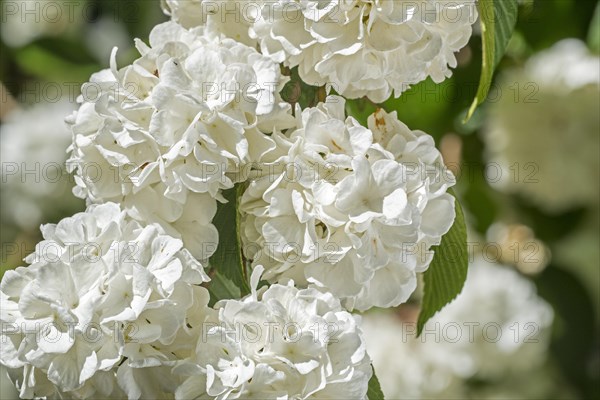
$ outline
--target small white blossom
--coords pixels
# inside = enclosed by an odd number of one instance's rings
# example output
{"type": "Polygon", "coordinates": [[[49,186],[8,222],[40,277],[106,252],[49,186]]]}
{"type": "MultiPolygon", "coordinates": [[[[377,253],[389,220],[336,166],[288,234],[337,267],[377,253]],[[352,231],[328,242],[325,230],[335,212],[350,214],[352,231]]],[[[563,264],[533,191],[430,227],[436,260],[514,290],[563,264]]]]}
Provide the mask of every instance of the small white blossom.
{"type": "Polygon", "coordinates": [[[454,177],[447,171],[431,137],[423,132],[410,130],[396,118],[396,114],[379,110],[369,118],[368,128],[363,127],[353,118],[344,118],[344,100],[338,97],[330,97],[327,103],[297,112],[297,128],[286,135],[273,135],[278,147],[263,167],[269,173],[252,180],[242,198],[240,209],[246,214],[245,236],[247,257],[266,267],[265,277],[271,281],[292,278],[300,284],[314,283],[344,300],[346,307],[364,310],[373,306],[390,307],[407,300],[416,287],[416,273],[426,270],[432,258],[430,247],[439,243],[454,221],[454,198],[445,191],[454,184],[454,177]]]}
{"type": "Polygon", "coordinates": [[[209,280],[203,268],[182,245],[181,240],[165,235],[157,225],[142,226],[122,212],[116,203],[91,206],[87,211],[62,220],[57,225],[43,225],[44,239],[26,259],[30,266],[6,272],[0,286],[2,309],[0,317],[3,326],[0,362],[10,369],[22,397],[29,398],[64,393],[77,398],[105,397],[114,395],[131,399],[153,397],[173,392],[179,381],[168,372],[175,361],[189,356],[193,350],[193,324],[199,329],[208,301],[208,292],[198,285],[209,280]]]}
{"type": "Polygon", "coordinates": [[[314,288],[296,289],[291,281],[286,285],[275,284],[257,292],[256,287],[263,269],[259,266],[254,269],[252,280],[253,293],[240,300],[223,300],[216,304],[218,314],[207,327],[197,344],[196,356],[175,367],[174,372],[189,376],[175,393],[178,399],[204,398],[227,399],[320,399],[329,398],[364,399],[372,371],[359,326],[359,318],[343,310],[339,301],[329,293],[323,293],[314,288]]]}
{"type": "Polygon", "coordinates": [[[217,233],[211,221],[216,211],[216,199],[223,200],[219,190],[233,187],[246,165],[259,160],[264,152],[273,148],[274,144],[267,134],[277,126],[284,129],[290,122],[289,107],[279,99],[278,92],[283,82],[280,75],[279,66],[250,47],[226,38],[205,34],[202,28],[187,30],[172,21],[156,26],[150,34],[150,47],[138,40],[136,44],[142,56],[131,65],[117,71],[113,54],[111,69],[93,75],[90,83],[84,85],[81,109],[69,119],[74,136],[70,166],[76,173],[76,194],[94,203],[109,201],[121,202],[130,215],[142,221],[159,223],[173,235],[182,237],[186,247],[199,259],[205,259],[211,255],[217,241],[217,233]]]}

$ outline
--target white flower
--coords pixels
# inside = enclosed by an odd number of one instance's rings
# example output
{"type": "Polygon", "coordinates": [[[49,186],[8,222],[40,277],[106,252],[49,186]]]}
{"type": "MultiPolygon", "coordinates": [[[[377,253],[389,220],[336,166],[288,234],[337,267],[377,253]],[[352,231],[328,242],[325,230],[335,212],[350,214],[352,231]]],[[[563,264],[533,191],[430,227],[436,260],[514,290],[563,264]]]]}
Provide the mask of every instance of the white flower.
{"type": "Polygon", "coordinates": [[[72,183],[64,166],[67,156],[65,150],[72,139],[63,117],[73,111],[74,106],[65,99],[53,103],[43,102],[28,108],[14,110],[7,115],[0,127],[0,157],[3,163],[0,196],[3,205],[2,210],[3,224],[12,224],[23,230],[29,231],[37,230],[41,223],[62,213],[69,214],[71,210],[79,209],[81,201],[73,197],[70,192],[72,183]]]}
{"type": "Polygon", "coordinates": [[[576,207],[596,205],[598,201],[598,190],[590,183],[600,180],[600,162],[598,156],[600,121],[597,116],[600,105],[600,57],[589,52],[585,43],[570,38],[556,44],[551,48],[532,57],[522,69],[515,69],[505,73],[500,82],[501,96],[491,104],[484,134],[489,170],[497,173],[486,174],[490,183],[501,190],[521,195],[551,213],[558,213],[576,207]]]}
{"type": "Polygon", "coordinates": [[[273,148],[274,144],[267,134],[277,126],[283,130],[290,122],[289,107],[279,99],[278,90],[284,82],[281,78],[278,65],[251,48],[233,40],[205,34],[201,28],[186,30],[172,21],[155,27],[150,35],[150,47],[138,40],[136,44],[142,56],[131,65],[117,71],[113,54],[111,69],[93,75],[90,83],[84,85],[81,109],[70,118],[74,137],[70,166],[76,173],[76,194],[94,203],[106,201],[123,202],[126,210],[137,219],[148,222],[158,222],[173,235],[182,237],[186,247],[200,260],[209,257],[214,246],[205,246],[206,243],[217,243],[217,232],[210,222],[216,211],[216,199],[223,200],[219,190],[230,188],[240,179],[245,166],[260,159],[263,153],[273,148]]]}
{"type": "Polygon", "coordinates": [[[219,399],[277,399],[339,398],[350,399],[364,399],[372,371],[358,324],[360,319],[343,310],[338,300],[332,294],[319,292],[316,288],[296,289],[291,281],[286,285],[275,284],[257,292],[256,287],[263,269],[258,265],[252,275],[253,293],[240,300],[224,300],[217,303],[218,317],[208,324],[197,345],[195,357],[175,367],[174,372],[189,376],[176,392],[176,398],[183,399],[209,397],[219,399]]]}
{"type": "MultiPolygon", "coordinates": [[[[535,285],[512,268],[487,262],[479,257],[470,265],[467,280],[461,294],[426,324],[420,337],[416,338],[415,315],[407,317],[407,313],[394,314],[373,312],[363,316],[363,324],[368,350],[386,398],[441,398],[482,398],[467,385],[470,379],[483,383],[493,388],[512,385],[519,381],[520,376],[524,377],[529,396],[537,398],[552,397],[552,388],[547,392],[531,392],[532,374],[543,367],[548,349],[553,315],[551,306],[537,295],[535,285]]],[[[513,397],[523,397],[523,393],[513,393],[513,397]]]]}
{"type": "Polygon", "coordinates": [[[350,99],[365,96],[378,103],[387,100],[394,91],[396,98],[411,85],[430,77],[438,83],[451,75],[450,67],[456,67],[457,61],[454,53],[466,45],[472,33],[471,25],[478,19],[475,0],[448,1],[431,0],[410,2],[383,0],[320,1],[278,0],[258,2],[262,5],[262,14],[257,18],[252,17],[251,36],[259,41],[262,53],[289,67],[298,66],[301,79],[310,84],[319,85],[330,84],[340,94],[350,99]]]}
{"type": "Polygon", "coordinates": [[[87,211],[62,220],[56,225],[46,225],[41,229],[45,238],[25,260],[32,265],[5,272],[0,288],[2,306],[1,321],[3,325],[1,363],[11,369],[22,397],[50,396],[54,393],[66,393],[77,398],[104,397],[115,395],[134,399],[172,392],[179,382],[169,371],[175,361],[189,356],[193,350],[194,327],[199,330],[208,301],[208,292],[198,285],[209,280],[203,268],[182,245],[181,240],[165,235],[157,225],[142,226],[122,212],[117,204],[108,203],[90,207],[87,211]]]}
{"type": "Polygon", "coordinates": [[[430,247],[439,243],[454,221],[454,198],[445,192],[454,182],[454,177],[446,169],[431,137],[421,131],[411,131],[392,114],[379,110],[369,118],[368,128],[363,127],[353,118],[344,119],[344,101],[338,97],[330,97],[327,103],[297,112],[297,128],[286,136],[274,134],[278,149],[264,159],[263,170],[269,172],[251,181],[242,198],[240,209],[246,214],[245,241],[246,256],[267,268],[265,277],[271,281],[292,278],[299,284],[314,283],[344,300],[345,306],[364,310],[373,306],[390,307],[407,300],[416,287],[416,273],[424,271],[431,261],[430,247]]]}

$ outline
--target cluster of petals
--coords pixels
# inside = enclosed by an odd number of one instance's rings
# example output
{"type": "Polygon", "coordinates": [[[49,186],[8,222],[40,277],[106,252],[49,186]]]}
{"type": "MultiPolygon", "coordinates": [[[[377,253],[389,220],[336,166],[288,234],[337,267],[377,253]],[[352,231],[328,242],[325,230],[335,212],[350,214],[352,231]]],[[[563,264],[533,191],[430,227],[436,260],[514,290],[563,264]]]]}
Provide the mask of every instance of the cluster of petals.
{"type": "Polygon", "coordinates": [[[130,218],[114,203],[91,206],[87,211],[62,220],[58,224],[42,226],[43,239],[25,260],[31,265],[6,272],[0,285],[2,334],[1,363],[7,367],[23,398],[44,397],[105,398],[112,396],[131,399],[157,397],[173,392],[179,383],[170,371],[175,361],[188,357],[194,351],[193,326],[200,327],[208,301],[208,291],[199,285],[209,280],[203,268],[183,246],[182,241],[164,234],[157,225],[142,226],[130,218]]]}
{"type": "Polygon", "coordinates": [[[158,225],[142,226],[113,203],[106,203],[42,228],[44,239],[26,260],[30,265],[6,273],[0,286],[2,331],[0,361],[7,367],[23,398],[195,398],[298,398],[325,397],[364,398],[372,371],[357,317],[344,310],[338,299],[315,288],[297,289],[291,280],[286,286],[277,284],[256,290],[263,268],[256,266],[252,278],[252,293],[241,300],[223,300],[210,309],[208,291],[199,285],[209,280],[202,267],[183,246],[182,241],[164,234],[158,225]]]}
{"type": "MultiPolygon", "coordinates": [[[[66,166],[75,176],[74,194],[87,200],[88,210],[42,228],[44,239],[25,261],[31,265],[6,272],[0,285],[2,344],[0,362],[8,367],[22,397],[72,398],[285,399],[334,398],[364,399],[373,372],[360,326],[360,318],[348,311],[400,305],[416,290],[417,274],[429,268],[435,247],[455,220],[455,199],[447,190],[456,183],[429,134],[408,128],[393,114],[380,109],[370,116],[366,127],[345,114],[345,99],[332,95],[315,107],[293,109],[279,94],[287,82],[280,66],[297,67],[301,78],[310,85],[328,85],[347,98],[367,96],[378,103],[429,77],[440,83],[457,63],[454,53],[467,43],[476,14],[474,1],[300,0],[251,1],[163,0],[163,8],[172,18],[151,31],[148,44],[136,39],[140,58],[120,69],[113,50],[109,68],[95,74],[83,86],[79,109],[66,119],[73,137],[66,166]],[[210,280],[203,269],[221,240],[213,223],[218,202],[227,202],[222,192],[236,187],[241,194],[234,211],[241,216],[239,227],[231,227],[231,235],[241,235],[244,262],[252,266],[251,293],[240,299],[224,299],[209,307],[209,292],[201,285],[210,280]],[[270,284],[258,287],[262,277],[270,284]]],[[[210,265],[217,274],[222,265],[210,265]]]]}
{"type": "Polygon", "coordinates": [[[159,224],[172,235],[183,239],[185,245],[197,259],[207,259],[216,246],[217,232],[211,222],[216,210],[216,200],[223,200],[220,190],[232,188],[244,166],[275,146],[267,134],[276,126],[283,128],[292,121],[289,111],[290,106],[280,100],[278,92],[283,82],[278,65],[252,48],[228,38],[206,33],[202,27],[187,30],[173,21],[155,27],[150,35],[150,47],[138,40],[136,45],[142,56],[132,64],[118,70],[113,52],[111,68],[93,75],[90,82],[83,86],[80,109],[68,119],[74,136],[68,167],[76,173],[75,194],[93,203],[112,201],[121,203],[131,216],[141,221],[159,224]]]}
{"type": "Polygon", "coordinates": [[[340,94],[348,98],[367,96],[374,102],[383,102],[393,94],[397,97],[409,87],[430,77],[437,84],[451,75],[451,69],[457,66],[456,53],[467,44],[472,34],[472,26],[478,18],[476,0],[430,0],[406,1],[384,0],[248,0],[165,0],[165,10],[175,20],[189,26],[204,26],[250,44],[254,40],[260,47],[262,53],[289,67],[298,67],[302,80],[313,85],[330,85],[340,94]]]}
{"type": "Polygon", "coordinates": [[[297,289],[291,281],[284,285],[276,284],[256,290],[263,268],[259,265],[252,274],[253,293],[240,300],[224,300],[217,303],[213,320],[207,320],[206,327],[197,345],[195,356],[180,363],[173,371],[186,378],[175,394],[176,399],[206,398],[223,399],[293,399],[326,398],[364,399],[372,372],[361,331],[358,326],[360,318],[343,310],[339,301],[331,293],[323,293],[315,288],[297,289]]]}
{"type": "Polygon", "coordinates": [[[475,0],[450,1],[444,0],[423,0],[411,2],[388,0],[358,0],[298,1],[280,0],[275,2],[267,2],[262,15],[252,29],[251,35],[259,41],[262,52],[291,67],[298,66],[301,78],[307,83],[319,85],[328,84],[333,86],[337,92],[348,98],[368,97],[375,102],[385,101],[394,93],[396,97],[412,85],[430,77],[437,84],[451,75],[450,67],[457,67],[456,52],[466,45],[472,33],[471,25],[476,21],[477,15],[475,0]]]}
{"type": "Polygon", "coordinates": [[[261,8],[266,1],[262,0],[162,0],[161,5],[163,10],[166,15],[170,16],[171,20],[176,22],[187,28],[192,28],[200,26],[205,26],[207,30],[215,34],[220,34],[252,47],[256,47],[257,41],[250,37],[249,30],[252,23],[260,13],[261,8]]]}
{"type": "Polygon", "coordinates": [[[266,267],[265,277],[271,282],[290,278],[301,284],[311,283],[324,288],[343,300],[346,308],[364,310],[374,306],[383,307],[395,306],[407,300],[416,287],[416,273],[426,270],[433,256],[430,246],[437,245],[455,220],[454,199],[446,190],[455,183],[454,176],[446,169],[430,135],[411,130],[398,120],[396,114],[378,110],[368,118],[368,127],[363,127],[353,117],[344,117],[344,99],[331,95],[327,101],[314,108],[296,109],[297,127],[283,134],[275,133],[272,138],[277,142],[277,149],[265,156],[259,175],[252,178],[241,200],[240,208],[244,215],[244,247],[248,260],[266,267]]]}

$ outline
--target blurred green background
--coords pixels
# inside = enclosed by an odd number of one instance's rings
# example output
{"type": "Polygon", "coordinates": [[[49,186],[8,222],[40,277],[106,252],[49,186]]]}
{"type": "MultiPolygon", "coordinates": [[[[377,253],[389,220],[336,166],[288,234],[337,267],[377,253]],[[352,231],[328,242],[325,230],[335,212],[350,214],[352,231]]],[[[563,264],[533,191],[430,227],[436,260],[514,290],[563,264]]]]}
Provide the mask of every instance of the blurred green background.
{"type": "MultiPolygon", "coordinates": [[[[600,50],[600,20],[598,2],[589,0],[540,0],[522,2],[516,32],[498,69],[491,97],[466,125],[462,122],[476,91],[481,63],[481,38],[476,32],[468,46],[458,54],[459,64],[452,77],[439,86],[428,80],[414,87],[397,99],[388,100],[383,106],[389,111],[396,110],[400,119],[412,129],[420,129],[432,135],[458,179],[457,191],[467,215],[474,252],[488,243],[496,243],[506,252],[536,244],[536,262],[527,262],[527,253],[499,256],[494,260],[517,270],[536,285],[539,294],[555,311],[548,360],[561,378],[532,373],[532,380],[552,379],[567,387],[570,398],[588,399],[600,398],[600,346],[599,173],[600,99],[598,70],[591,69],[591,84],[573,87],[553,79],[538,80],[532,60],[541,59],[538,64],[552,64],[551,57],[538,58],[563,39],[577,39],[586,47],[588,64],[595,67],[600,50]],[[512,181],[502,185],[496,174],[510,174],[512,181]],[[520,128],[515,130],[509,122],[516,121],[520,128]],[[560,174],[549,168],[559,166],[560,174]]],[[[18,171],[39,161],[64,163],[70,135],[57,119],[55,137],[49,133],[53,126],[44,119],[44,113],[19,116],[23,111],[63,102],[67,111],[75,110],[74,99],[80,86],[94,72],[107,67],[112,46],[119,45],[118,62],[120,67],[136,59],[133,37],[146,41],[152,27],[165,19],[158,0],[89,0],[78,3],[73,18],[64,23],[25,23],[13,19],[8,1],[2,0],[0,79],[2,85],[2,138],[1,272],[22,265],[22,260],[40,239],[39,223],[53,223],[86,207],[69,192],[73,181],[65,171],[42,190],[43,168],[21,179],[18,171]]],[[[376,106],[362,99],[348,102],[348,112],[364,123],[376,106]]],[[[552,392],[532,395],[524,393],[513,398],[554,398],[552,392]]],[[[483,384],[493,387],[494,382],[468,382],[475,386],[483,384]]],[[[554,51],[557,66],[561,58],[561,49],[554,51]]],[[[5,376],[1,377],[4,391],[8,384],[5,376]]]]}

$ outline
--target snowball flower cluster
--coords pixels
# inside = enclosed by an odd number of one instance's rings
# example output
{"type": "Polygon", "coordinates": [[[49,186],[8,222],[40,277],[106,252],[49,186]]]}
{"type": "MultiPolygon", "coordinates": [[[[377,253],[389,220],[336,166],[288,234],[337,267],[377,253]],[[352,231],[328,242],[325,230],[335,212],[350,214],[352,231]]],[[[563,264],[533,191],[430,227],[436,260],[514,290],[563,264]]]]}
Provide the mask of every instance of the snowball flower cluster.
{"type": "Polygon", "coordinates": [[[135,40],[140,57],[125,67],[117,68],[115,48],[108,69],[95,73],[82,89],[79,109],[66,118],[73,136],[67,170],[75,173],[75,195],[87,200],[88,210],[42,228],[44,239],[26,260],[31,266],[6,273],[0,285],[2,343],[0,362],[7,367],[22,397],[125,398],[305,399],[316,398],[365,399],[372,370],[358,318],[348,311],[395,306],[407,300],[416,288],[416,274],[427,269],[433,257],[432,246],[439,245],[455,218],[455,199],[447,190],[456,183],[428,134],[411,130],[393,114],[380,109],[369,117],[367,128],[345,114],[345,99],[333,95],[313,108],[298,104],[294,110],[279,94],[289,79],[280,72],[296,65],[307,84],[327,83],[348,97],[366,96],[378,102],[429,76],[441,82],[456,63],[453,53],[466,44],[476,12],[472,1],[447,2],[337,1],[192,1],[164,0],[163,7],[172,20],[154,27],[147,43],[135,40]],[[248,295],[237,300],[221,296],[252,267],[248,295]],[[210,273],[220,277],[209,285],[217,306],[209,306],[208,275],[203,268],[210,262],[210,273]],[[287,6],[297,11],[298,21],[288,21],[287,6]],[[232,242],[239,257],[223,256],[232,242]],[[255,17],[237,23],[242,9],[255,17]],[[227,18],[218,14],[233,5],[235,11],[227,18]],[[217,207],[235,195],[230,207],[217,207]],[[258,289],[262,276],[268,281],[258,289]]]}
{"type": "Polygon", "coordinates": [[[224,300],[216,304],[218,318],[214,324],[206,323],[207,328],[198,342],[195,356],[177,366],[173,372],[189,376],[174,394],[179,399],[203,398],[228,399],[246,399],[250,398],[273,399],[339,398],[350,399],[364,399],[372,370],[361,331],[358,326],[360,318],[343,310],[338,299],[328,293],[323,293],[314,288],[296,289],[291,281],[286,285],[275,284],[257,291],[256,287],[263,269],[259,266],[254,271],[252,277],[253,293],[240,300],[224,300]]]}
{"type": "Polygon", "coordinates": [[[397,119],[395,112],[390,114],[380,110],[369,117],[368,127],[363,127],[353,118],[344,116],[344,99],[332,96],[317,107],[297,111],[297,127],[284,135],[273,134],[278,149],[268,154],[262,167],[264,174],[252,180],[242,197],[240,208],[246,215],[245,226],[246,254],[249,259],[266,267],[265,277],[271,281],[291,278],[302,284],[311,283],[328,290],[345,301],[345,307],[364,310],[374,306],[383,307],[395,306],[406,300],[416,287],[416,273],[426,270],[433,256],[430,247],[439,243],[454,221],[454,199],[446,190],[455,183],[453,175],[446,169],[431,137],[420,131],[412,131],[397,119]]]}
{"type": "MultiPolygon", "coordinates": [[[[551,306],[536,294],[535,285],[512,268],[487,262],[479,257],[470,265],[467,280],[461,294],[441,312],[428,321],[420,338],[416,337],[415,321],[388,313],[371,313],[363,316],[363,326],[368,351],[371,356],[383,390],[387,398],[484,398],[483,394],[468,386],[468,380],[473,379],[496,388],[519,383],[531,388],[533,372],[543,367],[547,353],[553,314],[551,306]],[[525,382],[519,382],[519,376],[525,377],[525,382]]],[[[530,395],[537,398],[552,397],[554,388],[541,387],[542,392],[534,392],[530,395]]],[[[539,378],[546,381],[547,375],[539,378]]]]}
{"type": "Polygon", "coordinates": [[[280,0],[276,2],[267,2],[258,21],[252,28],[251,35],[259,40],[262,52],[291,67],[298,66],[300,75],[305,82],[318,85],[331,84],[337,92],[349,98],[367,97],[376,102],[386,101],[394,91],[396,98],[411,85],[431,77],[437,84],[451,75],[449,67],[456,67],[457,61],[454,53],[466,45],[472,33],[471,25],[477,20],[476,0],[446,1],[431,0],[411,2],[378,0],[328,1],[298,1],[280,0]]]}
{"type": "Polygon", "coordinates": [[[129,214],[140,221],[157,222],[173,235],[182,237],[185,245],[196,258],[204,259],[210,256],[216,247],[217,233],[211,221],[216,211],[216,199],[223,200],[219,190],[233,187],[241,168],[250,161],[259,160],[264,152],[274,147],[274,143],[261,129],[269,131],[276,125],[284,129],[290,122],[289,106],[279,100],[278,91],[282,83],[278,65],[248,46],[217,36],[205,35],[202,28],[187,30],[172,21],[156,26],[150,34],[150,47],[138,40],[136,44],[142,56],[131,65],[117,71],[113,54],[111,69],[95,74],[82,90],[81,107],[70,119],[74,136],[70,166],[76,173],[76,194],[94,203],[109,201],[122,202],[129,214]]]}
{"type": "Polygon", "coordinates": [[[76,398],[125,397],[132,399],[154,397],[173,392],[178,383],[169,372],[169,366],[178,360],[188,356],[193,350],[190,321],[199,320],[208,301],[208,291],[197,285],[209,280],[202,267],[183,246],[181,240],[164,235],[156,225],[142,226],[126,217],[117,204],[106,203],[42,228],[44,239],[25,260],[31,265],[6,272],[0,286],[1,311],[0,318],[2,325],[0,362],[8,367],[22,398],[44,397],[64,393],[76,398]]]}
{"type": "Polygon", "coordinates": [[[172,17],[188,26],[206,25],[229,36],[248,43],[253,39],[259,44],[262,53],[287,66],[299,68],[300,77],[307,83],[319,86],[329,84],[340,94],[348,98],[367,96],[374,102],[386,101],[394,92],[396,98],[411,85],[431,77],[437,84],[451,75],[450,68],[458,66],[455,53],[466,45],[472,33],[471,25],[477,20],[476,0],[445,1],[431,0],[406,2],[387,0],[354,0],[350,1],[330,0],[266,0],[244,1],[235,0],[209,1],[166,0],[166,10],[172,17]]]}
{"type": "Polygon", "coordinates": [[[212,398],[298,398],[325,397],[364,398],[372,370],[359,324],[360,319],[343,310],[338,299],[315,288],[297,289],[292,282],[256,290],[263,267],[255,268],[252,279],[252,294],[240,300],[223,300],[213,309],[208,307],[208,291],[198,285],[209,280],[201,265],[183,248],[181,240],[163,234],[157,225],[141,226],[113,203],[107,203],[43,228],[44,240],[37,245],[36,252],[27,257],[30,266],[7,272],[0,286],[2,306],[2,350],[0,360],[7,367],[23,398],[65,396],[77,398],[109,397],[135,399],[160,397],[185,399],[208,396],[212,398]]]}
{"type": "Polygon", "coordinates": [[[501,190],[521,195],[550,213],[559,213],[576,207],[597,205],[599,192],[591,183],[600,180],[600,163],[597,150],[600,145],[598,110],[600,106],[600,57],[590,53],[585,43],[574,39],[567,39],[532,57],[523,68],[511,70],[501,78],[502,96],[491,104],[484,134],[488,162],[496,166],[499,171],[497,175],[490,183],[501,190]]]}

